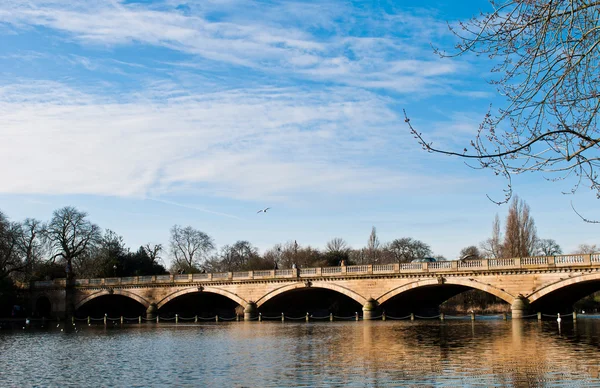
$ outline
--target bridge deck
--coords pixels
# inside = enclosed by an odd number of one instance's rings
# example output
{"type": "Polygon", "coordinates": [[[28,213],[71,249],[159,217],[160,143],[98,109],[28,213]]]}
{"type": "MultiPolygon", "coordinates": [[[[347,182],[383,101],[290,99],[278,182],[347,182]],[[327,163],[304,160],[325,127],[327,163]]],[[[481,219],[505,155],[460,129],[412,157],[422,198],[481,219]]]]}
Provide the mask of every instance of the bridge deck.
{"type": "MultiPolygon", "coordinates": [[[[116,278],[82,279],[75,279],[76,287],[91,287],[109,285],[132,285],[182,283],[197,282],[232,281],[302,278],[311,278],[362,275],[416,274],[427,273],[437,273],[441,274],[480,271],[500,271],[530,269],[547,269],[565,267],[585,267],[600,266],[600,253],[590,254],[526,257],[520,258],[429,262],[423,263],[380,264],[310,268],[212,273],[202,273],[175,275],[137,276],[116,278]]],[[[66,282],[65,278],[45,281],[35,281],[32,286],[37,289],[60,287],[64,287],[66,282]]]]}

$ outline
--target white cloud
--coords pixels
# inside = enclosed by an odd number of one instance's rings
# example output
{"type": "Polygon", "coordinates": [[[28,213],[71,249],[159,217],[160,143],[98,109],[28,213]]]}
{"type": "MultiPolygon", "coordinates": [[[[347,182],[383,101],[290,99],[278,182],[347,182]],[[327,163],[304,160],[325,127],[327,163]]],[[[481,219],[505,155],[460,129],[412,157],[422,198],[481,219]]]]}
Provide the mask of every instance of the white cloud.
{"type": "Polygon", "coordinates": [[[152,91],[122,102],[116,102],[79,92],[58,83],[47,82],[15,85],[0,89],[0,131],[3,135],[0,153],[10,166],[0,172],[0,191],[6,193],[77,193],[130,196],[155,196],[181,189],[202,191],[208,194],[249,200],[290,195],[300,192],[345,193],[396,189],[415,185],[419,177],[370,164],[370,157],[383,151],[384,143],[380,136],[398,119],[382,100],[367,92],[345,88],[314,92],[292,89],[238,90],[199,95],[154,98],[155,93],[162,96],[163,91],[152,91]]]}

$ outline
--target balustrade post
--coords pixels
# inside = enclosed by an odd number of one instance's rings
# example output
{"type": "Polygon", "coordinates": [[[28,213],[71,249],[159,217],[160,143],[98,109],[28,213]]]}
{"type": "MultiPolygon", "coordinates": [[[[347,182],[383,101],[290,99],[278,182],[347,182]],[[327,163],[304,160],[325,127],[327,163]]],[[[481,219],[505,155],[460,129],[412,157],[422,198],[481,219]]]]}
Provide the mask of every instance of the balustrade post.
{"type": "Polygon", "coordinates": [[[228,280],[232,280],[233,278],[233,272],[228,272],[227,274],[227,278],[228,280]]]}
{"type": "Polygon", "coordinates": [[[345,265],[343,266],[341,266],[341,272],[342,274],[346,274],[347,272],[347,266],[345,265]]]}
{"type": "Polygon", "coordinates": [[[191,273],[189,274],[188,275],[188,281],[191,282],[193,281],[193,274],[191,273]]]}
{"type": "Polygon", "coordinates": [[[254,271],[249,271],[248,275],[249,277],[249,279],[254,279],[254,271]]]}
{"type": "Polygon", "coordinates": [[[213,279],[213,274],[211,273],[210,272],[207,276],[207,280],[212,281],[213,279]]]}
{"type": "Polygon", "coordinates": [[[322,276],[322,267],[318,267],[317,269],[316,267],[316,276],[322,276]]]}
{"type": "Polygon", "coordinates": [[[482,262],[482,267],[487,270],[489,269],[489,260],[487,259],[483,259],[482,262]]]}
{"type": "Polygon", "coordinates": [[[270,276],[271,278],[275,278],[276,276],[276,270],[271,270],[270,276]]]}
{"type": "Polygon", "coordinates": [[[400,273],[400,264],[398,263],[394,263],[393,265],[394,271],[393,269],[394,273],[400,273]]]}
{"type": "Polygon", "coordinates": [[[451,262],[451,269],[454,271],[458,271],[458,261],[455,260],[451,262]]]}
{"type": "Polygon", "coordinates": [[[170,282],[173,283],[174,281],[174,274],[170,274],[169,277],[170,282]]]}
{"type": "Polygon", "coordinates": [[[584,255],[583,256],[583,260],[584,258],[583,264],[587,266],[590,266],[591,264],[591,254],[586,254],[584,255]]]}
{"type": "Polygon", "coordinates": [[[373,274],[373,265],[371,264],[370,263],[367,267],[367,273],[369,274],[373,274]]]}
{"type": "Polygon", "coordinates": [[[521,258],[515,258],[514,261],[514,263],[517,268],[521,268],[521,258]]]}

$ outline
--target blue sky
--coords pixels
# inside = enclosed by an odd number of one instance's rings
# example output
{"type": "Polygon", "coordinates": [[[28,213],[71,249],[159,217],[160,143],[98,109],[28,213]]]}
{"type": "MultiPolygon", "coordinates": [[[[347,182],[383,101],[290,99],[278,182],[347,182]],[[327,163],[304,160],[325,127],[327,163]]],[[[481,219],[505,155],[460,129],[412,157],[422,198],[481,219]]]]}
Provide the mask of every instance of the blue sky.
{"type": "MultiPolygon", "coordinates": [[[[278,243],[296,239],[299,244],[323,247],[330,238],[343,237],[356,249],[365,245],[372,226],[376,226],[382,243],[400,237],[413,237],[428,243],[437,254],[456,259],[461,248],[488,239],[495,214],[505,217],[507,207],[494,205],[485,195],[501,200],[505,182],[489,171],[469,169],[462,160],[425,153],[410,135],[401,111],[406,108],[414,125],[437,145],[461,150],[470,140],[491,103],[499,107],[504,102],[486,82],[491,76],[486,58],[465,57],[440,60],[430,46],[451,49],[454,42],[446,26],[489,6],[485,1],[272,2],[268,1],[131,1],[3,0],[0,11],[0,210],[16,221],[30,216],[47,221],[54,209],[70,204],[88,212],[92,222],[121,234],[132,249],[147,242],[168,244],[168,229],[174,224],[191,225],[211,235],[219,246],[242,239],[251,241],[263,251],[278,243]],[[272,207],[268,214],[256,214],[258,208],[272,207]]],[[[548,183],[540,175],[515,176],[514,191],[531,206],[540,237],[555,239],[568,253],[582,243],[596,244],[598,226],[584,223],[571,211],[571,202],[589,218],[599,218],[594,195],[582,188],[574,197],[561,194],[574,182],[548,183]]]]}

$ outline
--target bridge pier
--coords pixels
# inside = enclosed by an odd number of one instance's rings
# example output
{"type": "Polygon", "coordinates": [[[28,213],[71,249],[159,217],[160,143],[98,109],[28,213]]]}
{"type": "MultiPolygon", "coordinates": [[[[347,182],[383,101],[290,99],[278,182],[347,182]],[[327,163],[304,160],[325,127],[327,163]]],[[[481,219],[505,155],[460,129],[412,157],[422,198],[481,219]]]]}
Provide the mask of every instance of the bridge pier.
{"type": "Polygon", "coordinates": [[[158,309],[156,304],[155,303],[151,303],[149,307],[147,308],[146,313],[146,319],[149,320],[153,320],[155,319],[158,312],[158,309]]]}
{"type": "Polygon", "coordinates": [[[512,318],[513,319],[522,319],[529,307],[529,304],[526,298],[520,296],[515,299],[511,306],[512,318]]]}
{"type": "Polygon", "coordinates": [[[369,298],[365,304],[362,308],[363,314],[363,320],[371,320],[375,314],[378,306],[378,303],[373,298],[369,298]]]}
{"type": "Polygon", "coordinates": [[[256,316],[257,312],[257,307],[256,303],[252,302],[249,302],[245,308],[244,311],[244,321],[250,321],[256,316]]]}

